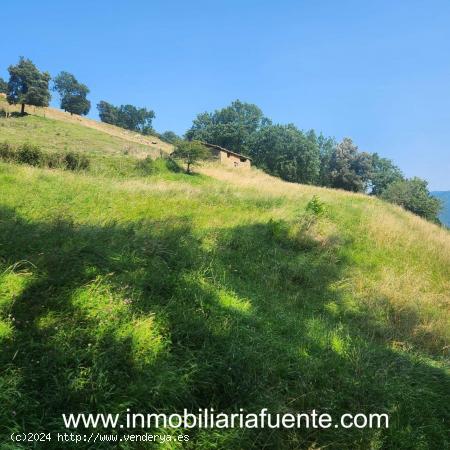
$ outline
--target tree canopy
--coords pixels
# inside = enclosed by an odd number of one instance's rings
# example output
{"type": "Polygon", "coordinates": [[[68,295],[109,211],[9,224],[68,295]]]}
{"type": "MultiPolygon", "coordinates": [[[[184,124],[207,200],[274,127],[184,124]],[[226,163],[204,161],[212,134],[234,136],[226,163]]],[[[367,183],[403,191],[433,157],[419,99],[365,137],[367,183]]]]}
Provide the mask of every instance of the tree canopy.
{"type": "Polygon", "coordinates": [[[274,175],[291,182],[305,183],[371,194],[401,205],[407,209],[435,222],[439,206],[438,202],[429,194],[426,182],[418,178],[406,180],[400,169],[389,159],[381,157],[378,153],[371,153],[360,151],[350,138],[345,138],[340,142],[336,142],[334,138],[316,134],[315,130],[303,131],[292,124],[274,124],[266,117],[258,106],[236,100],[227,107],[210,112],[205,112],[197,115],[185,136],[188,139],[195,139],[222,146],[231,150],[251,156],[255,165],[274,175]]]}
{"type": "Polygon", "coordinates": [[[58,92],[61,101],[60,104],[60,108],[73,114],[82,115],[88,115],[91,105],[90,101],[86,98],[88,93],[90,92],[86,85],[78,82],[74,75],[64,71],[55,77],[53,89],[58,92]]]}
{"type": "Polygon", "coordinates": [[[270,121],[264,117],[260,108],[253,104],[246,103],[236,100],[229,106],[215,111],[211,113],[205,112],[200,114],[195,118],[191,127],[186,134],[186,138],[190,140],[198,140],[222,146],[236,152],[244,154],[249,154],[250,150],[250,142],[253,134],[270,121]]]}
{"type": "Polygon", "coordinates": [[[379,196],[386,190],[389,185],[397,181],[400,181],[404,179],[404,177],[401,171],[398,167],[394,165],[392,161],[386,158],[382,158],[375,152],[372,156],[371,181],[371,194],[379,196]]]}
{"type": "Polygon", "coordinates": [[[118,121],[118,108],[117,108],[111,104],[105,101],[101,101],[97,104],[97,108],[99,113],[100,120],[105,123],[116,125],[117,125],[118,121]]]}
{"type": "Polygon", "coordinates": [[[4,79],[0,77],[0,93],[6,94],[8,89],[8,84],[4,79]]]}
{"type": "Polygon", "coordinates": [[[166,131],[162,133],[161,132],[160,138],[166,142],[174,144],[175,143],[179,140],[181,140],[181,137],[176,134],[175,132],[171,131],[166,131]]]}
{"type": "Polygon", "coordinates": [[[341,142],[334,147],[331,153],[328,170],[330,186],[355,192],[366,192],[370,181],[372,164],[372,159],[370,154],[365,152],[359,152],[358,148],[350,138],[344,138],[341,142]]]}
{"type": "Polygon", "coordinates": [[[10,76],[7,92],[7,99],[10,104],[22,104],[21,113],[24,114],[26,104],[41,107],[48,106],[51,96],[49,90],[49,82],[51,78],[49,73],[45,72],[40,72],[31,60],[21,57],[17,65],[11,65],[8,69],[10,76]]]}
{"type": "Polygon", "coordinates": [[[178,141],[174,151],[171,155],[174,159],[179,159],[183,161],[186,165],[186,172],[191,174],[191,166],[196,164],[200,161],[209,158],[211,155],[210,151],[200,142],[195,140],[193,141],[178,141]]]}
{"type": "Polygon", "coordinates": [[[439,223],[438,215],[442,208],[442,204],[440,200],[430,194],[427,181],[417,177],[409,179],[397,180],[387,186],[381,195],[382,198],[392,203],[399,205],[412,212],[433,222],[439,223]]]}
{"type": "Polygon", "coordinates": [[[152,121],[155,117],[154,111],[143,108],[139,108],[129,104],[117,107],[105,101],[100,101],[97,107],[101,121],[121,127],[129,130],[147,134],[152,132],[152,121]]]}
{"type": "Polygon", "coordinates": [[[249,142],[250,150],[249,152],[254,160],[255,164],[265,169],[267,172],[280,177],[288,181],[294,182],[311,184],[319,182],[320,166],[320,157],[319,148],[315,134],[311,132],[305,134],[292,124],[286,125],[275,125],[269,124],[262,127],[253,134],[252,138],[249,142]]]}

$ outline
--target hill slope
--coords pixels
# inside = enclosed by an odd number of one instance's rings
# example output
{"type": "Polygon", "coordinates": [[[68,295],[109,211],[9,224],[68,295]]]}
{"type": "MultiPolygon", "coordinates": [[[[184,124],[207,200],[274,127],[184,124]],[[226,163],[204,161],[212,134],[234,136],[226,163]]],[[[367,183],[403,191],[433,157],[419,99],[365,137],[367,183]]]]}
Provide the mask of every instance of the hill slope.
{"type": "Polygon", "coordinates": [[[443,202],[443,210],[442,210],[440,215],[440,219],[443,223],[449,227],[450,227],[450,191],[439,191],[437,192],[433,192],[432,194],[438,198],[443,202]]]}
{"type": "MultiPolygon", "coordinates": [[[[182,448],[351,448],[434,449],[447,447],[446,428],[449,418],[447,397],[450,386],[445,364],[449,341],[450,233],[397,208],[366,196],[286,183],[255,170],[243,173],[214,166],[203,167],[201,175],[190,176],[165,170],[150,176],[109,176],[93,172],[73,173],[0,163],[0,287],[1,391],[0,431],[7,439],[12,431],[64,431],[60,413],[79,412],[176,412],[208,407],[231,413],[240,411],[303,412],[315,409],[337,418],[344,413],[389,413],[389,429],[331,429],[187,430],[191,440],[182,448]],[[326,207],[325,213],[311,216],[306,207],[315,194],[326,207]]],[[[0,142],[9,126],[21,131],[23,122],[46,126],[48,119],[26,117],[13,125],[0,118],[0,142]]],[[[86,140],[86,149],[101,145],[91,131],[71,123],[86,140]]],[[[117,158],[104,142],[103,158],[117,158]]],[[[33,141],[35,133],[16,134],[33,141]]],[[[59,448],[56,442],[44,448],[59,448]]]]}
{"type": "MultiPolygon", "coordinates": [[[[107,149],[116,152],[120,151],[141,156],[148,153],[158,155],[161,151],[168,154],[173,147],[155,136],[145,136],[108,124],[80,116],[71,114],[55,108],[43,108],[31,106],[27,106],[26,110],[30,115],[24,118],[12,118],[7,121],[2,121],[1,136],[14,142],[16,137],[21,138],[20,128],[24,127],[29,129],[22,130],[36,143],[52,149],[60,149],[66,146],[74,150],[88,150],[107,149]]],[[[20,106],[8,105],[3,94],[0,94],[0,110],[11,113],[20,111],[20,106]]]]}

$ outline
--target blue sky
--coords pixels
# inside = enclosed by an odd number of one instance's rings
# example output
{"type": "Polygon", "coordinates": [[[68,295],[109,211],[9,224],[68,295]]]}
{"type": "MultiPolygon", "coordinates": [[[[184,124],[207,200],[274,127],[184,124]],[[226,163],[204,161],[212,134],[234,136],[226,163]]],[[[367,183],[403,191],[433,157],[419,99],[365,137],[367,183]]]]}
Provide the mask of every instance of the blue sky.
{"type": "MultiPolygon", "coordinates": [[[[80,0],[76,2],[23,0],[3,2],[0,12],[2,35],[0,42],[0,75],[6,78],[8,65],[17,61],[19,55],[29,57],[42,69],[55,75],[61,70],[67,70],[89,86],[93,105],[103,99],[115,104],[129,103],[154,109],[157,116],[153,124],[158,131],[173,130],[183,134],[197,113],[223,107],[236,98],[259,105],[267,116],[280,123],[293,123],[303,129],[313,128],[338,139],[349,135],[362,150],[379,153],[394,160],[408,176],[417,175],[427,179],[434,190],[450,190],[450,2],[405,0],[368,2],[358,1],[219,0],[211,1],[80,0]]],[[[96,117],[95,106],[90,115],[96,117]]]]}

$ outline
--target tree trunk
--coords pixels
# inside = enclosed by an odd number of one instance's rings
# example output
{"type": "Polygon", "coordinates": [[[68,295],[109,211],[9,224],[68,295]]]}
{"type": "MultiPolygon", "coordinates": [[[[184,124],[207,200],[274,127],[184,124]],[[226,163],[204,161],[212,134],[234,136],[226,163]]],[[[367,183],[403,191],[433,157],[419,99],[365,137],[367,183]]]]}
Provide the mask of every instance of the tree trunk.
{"type": "Polygon", "coordinates": [[[21,115],[23,116],[25,113],[25,103],[22,103],[21,106],[21,115]]]}
{"type": "Polygon", "coordinates": [[[190,174],[190,164],[192,163],[188,162],[187,165],[187,173],[190,174]]]}

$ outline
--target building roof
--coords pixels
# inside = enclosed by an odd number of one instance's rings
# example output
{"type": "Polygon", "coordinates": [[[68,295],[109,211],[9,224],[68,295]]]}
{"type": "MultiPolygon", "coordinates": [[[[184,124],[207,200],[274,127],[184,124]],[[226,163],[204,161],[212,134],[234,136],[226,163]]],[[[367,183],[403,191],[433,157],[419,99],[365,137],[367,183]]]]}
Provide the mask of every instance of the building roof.
{"type": "Polygon", "coordinates": [[[199,141],[204,145],[208,147],[213,148],[214,148],[221,151],[232,154],[233,155],[238,157],[247,159],[251,161],[253,159],[248,156],[240,154],[215,144],[211,144],[203,141],[199,141]]]}

